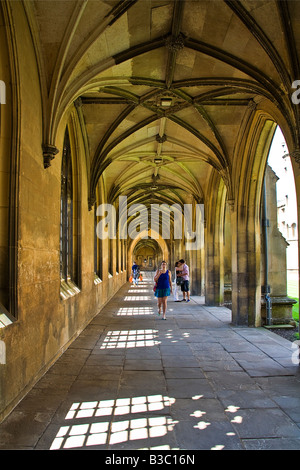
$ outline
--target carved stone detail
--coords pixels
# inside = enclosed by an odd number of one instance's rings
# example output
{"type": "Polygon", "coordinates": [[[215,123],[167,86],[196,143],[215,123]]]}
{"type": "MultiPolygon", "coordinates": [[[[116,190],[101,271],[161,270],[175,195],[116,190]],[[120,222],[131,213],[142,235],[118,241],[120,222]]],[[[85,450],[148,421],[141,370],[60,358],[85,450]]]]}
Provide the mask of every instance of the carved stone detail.
{"type": "Polygon", "coordinates": [[[44,144],[42,147],[43,151],[44,163],[44,168],[46,169],[51,166],[51,159],[52,161],[55,157],[55,156],[59,151],[54,145],[48,144],[44,144]]]}
{"type": "Polygon", "coordinates": [[[257,107],[257,103],[252,99],[250,99],[248,103],[248,108],[254,111],[255,111],[257,107]]]}
{"type": "Polygon", "coordinates": [[[181,32],[178,36],[174,36],[172,35],[168,37],[167,38],[165,42],[167,49],[168,49],[173,52],[176,52],[184,48],[185,44],[185,38],[183,34],[181,32]]]}
{"type": "Polygon", "coordinates": [[[167,137],[165,133],[163,136],[160,136],[158,133],[156,136],[156,140],[157,142],[162,144],[163,143],[167,140],[167,137]]]}
{"type": "Polygon", "coordinates": [[[96,197],[94,196],[90,196],[88,199],[88,210],[91,211],[96,202],[96,197]]]}
{"type": "Polygon", "coordinates": [[[235,199],[227,199],[227,203],[231,213],[232,211],[233,213],[235,203],[235,199]]]}

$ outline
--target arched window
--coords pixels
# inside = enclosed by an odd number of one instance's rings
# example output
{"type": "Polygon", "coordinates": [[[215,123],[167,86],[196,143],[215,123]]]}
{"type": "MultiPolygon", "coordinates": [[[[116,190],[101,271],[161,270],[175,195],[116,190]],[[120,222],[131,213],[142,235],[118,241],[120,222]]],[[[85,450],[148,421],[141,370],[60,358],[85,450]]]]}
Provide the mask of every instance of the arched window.
{"type": "Polygon", "coordinates": [[[127,242],[126,240],[122,240],[123,244],[123,258],[124,258],[123,262],[123,266],[124,272],[127,268],[127,242]]]}
{"type": "Polygon", "coordinates": [[[120,241],[120,247],[121,252],[120,254],[121,258],[120,262],[121,260],[121,272],[123,272],[124,268],[124,244],[122,238],[120,241]]]}
{"type": "Polygon", "coordinates": [[[61,184],[61,210],[60,233],[60,259],[61,279],[65,280],[72,279],[73,269],[72,254],[73,256],[73,189],[72,166],[70,147],[69,136],[68,131],[66,131],[62,159],[61,184]]]}
{"type": "Polygon", "coordinates": [[[98,285],[101,281],[103,277],[102,266],[102,241],[99,236],[98,238],[97,231],[97,204],[95,204],[94,211],[94,273],[95,277],[94,278],[94,283],[98,285]]]}
{"type": "Polygon", "coordinates": [[[108,240],[108,273],[109,277],[113,276],[113,254],[114,250],[113,248],[114,240],[109,237],[108,240]]]}
{"type": "Polygon", "coordinates": [[[119,242],[119,237],[117,234],[116,241],[116,273],[119,273],[120,271],[120,262],[119,257],[120,255],[119,250],[119,246],[120,240],[119,242]]]}
{"type": "Polygon", "coordinates": [[[73,178],[72,159],[70,141],[68,129],[67,128],[65,135],[62,158],[61,177],[61,199],[60,234],[60,264],[61,286],[61,294],[62,298],[67,298],[79,292],[76,282],[78,283],[76,276],[78,273],[77,246],[74,246],[74,239],[76,242],[77,238],[73,235],[77,232],[74,228],[74,191],[73,178]]]}
{"type": "MultiPolygon", "coordinates": [[[[10,187],[9,183],[10,167],[10,162],[8,158],[4,159],[5,155],[4,150],[2,153],[2,145],[0,145],[0,149],[1,153],[0,158],[0,183],[1,187],[0,206],[0,316],[2,311],[4,314],[4,307],[9,308],[10,304],[9,299],[9,213],[10,187]]],[[[0,114],[0,131],[1,129],[1,116],[0,114]]]]}
{"type": "Polygon", "coordinates": [[[19,151],[14,138],[18,132],[18,119],[15,118],[18,111],[18,102],[16,98],[15,85],[17,82],[17,77],[13,62],[14,55],[13,50],[8,47],[8,40],[9,30],[3,17],[2,2],[0,2],[0,79],[0,192],[0,329],[12,323],[17,317],[17,296],[18,292],[17,285],[18,209],[17,201],[18,199],[18,177],[19,151]],[[11,51],[11,58],[9,55],[11,51]]]}

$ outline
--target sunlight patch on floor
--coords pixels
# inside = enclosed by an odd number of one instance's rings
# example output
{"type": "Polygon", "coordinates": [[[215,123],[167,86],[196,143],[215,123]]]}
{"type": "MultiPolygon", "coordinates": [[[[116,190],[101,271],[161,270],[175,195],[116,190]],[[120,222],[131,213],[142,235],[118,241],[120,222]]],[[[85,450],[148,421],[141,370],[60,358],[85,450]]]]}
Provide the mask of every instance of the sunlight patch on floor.
{"type": "Polygon", "coordinates": [[[148,329],[143,330],[123,330],[109,331],[99,349],[108,349],[127,348],[131,348],[153,346],[160,343],[155,339],[158,337],[158,330],[148,329]]]}
{"type": "Polygon", "coordinates": [[[154,313],[154,311],[152,307],[143,306],[139,307],[123,307],[119,308],[118,313],[117,311],[117,316],[124,316],[143,315],[153,315],[154,313]]]}
{"type": "MultiPolygon", "coordinates": [[[[167,416],[143,416],[141,417],[110,421],[76,424],[61,426],[49,450],[67,449],[87,447],[96,445],[117,444],[125,442],[165,436],[169,431],[173,431],[174,425],[178,422],[167,416]]],[[[121,398],[113,400],[106,400],[86,402],[79,402],[73,403],[66,416],[66,421],[87,418],[93,418],[102,416],[117,417],[125,414],[129,415],[137,413],[153,412],[161,410],[175,402],[174,398],[159,395],[139,396],[131,398],[121,398]]]]}

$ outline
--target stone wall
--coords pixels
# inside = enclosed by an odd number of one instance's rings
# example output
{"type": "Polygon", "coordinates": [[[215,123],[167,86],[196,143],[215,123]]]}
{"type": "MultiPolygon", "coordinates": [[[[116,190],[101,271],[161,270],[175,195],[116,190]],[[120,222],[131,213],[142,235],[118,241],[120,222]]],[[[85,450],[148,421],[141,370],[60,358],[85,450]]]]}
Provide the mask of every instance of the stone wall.
{"type": "MultiPolygon", "coordinates": [[[[61,121],[57,137],[57,146],[60,151],[49,169],[44,169],[42,148],[43,130],[43,122],[39,73],[32,41],[20,2],[12,2],[16,20],[15,26],[19,81],[20,85],[18,107],[19,137],[19,159],[17,215],[17,257],[18,267],[15,293],[18,300],[14,321],[5,328],[0,328],[0,343],[5,346],[5,357],[0,365],[0,421],[18,402],[84,328],[126,281],[126,271],[121,272],[117,275],[115,269],[115,261],[113,276],[108,276],[107,257],[107,243],[103,243],[103,278],[100,283],[94,284],[94,212],[88,210],[87,172],[85,163],[84,148],[79,132],[76,144],[73,148],[73,156],[76,161],[73,177],[76,181],[77,229],[80,276],[79,293],[63,301],[60,296],[60,234],[61,152],[66,125],[70,123],[76,127],[76,113],[74,109],[61,121]]],[[[2,120],[1,125],[1,142],[0,171],[9,172],[2,166],[6,163],[7,147],[3,148],[2,120]]],[[[1,227],[8,229],[7,218],[1,213],[1,227]]],[[[15,111],[12,116],[17,119],[15,111]]]]}

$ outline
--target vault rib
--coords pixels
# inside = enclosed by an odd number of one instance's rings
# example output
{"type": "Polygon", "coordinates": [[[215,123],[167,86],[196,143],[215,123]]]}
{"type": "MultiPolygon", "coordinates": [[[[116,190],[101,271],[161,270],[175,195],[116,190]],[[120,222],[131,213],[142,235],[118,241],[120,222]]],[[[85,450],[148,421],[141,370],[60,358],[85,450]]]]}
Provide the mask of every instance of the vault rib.
{"type": "Polygon", "coordinates": [[[166,47],[168,51],[168,55],[166,69],[166,87],[168,90],[171,86],[173,80],[176,62],[177,52],[184,47],[184,36],[180,32],[182,22],[183,12],[185,0],[175,0],[173,12],[171,37],[170,35],[166,40],[166,47]]]}
{"type": "Polygon", "coordinates": [[[229,7],[238,17],[250,32],[256,39],[260,45],[265,51],[269,57],[276,69],[286,90],[289,90],[290,86],[290,77],[282,60],[278,52],[272,43],[267,36],[260,27],[255,20],[243,6],[240,2],[235,1],[231,0],[223,0],[229,7]]]}

